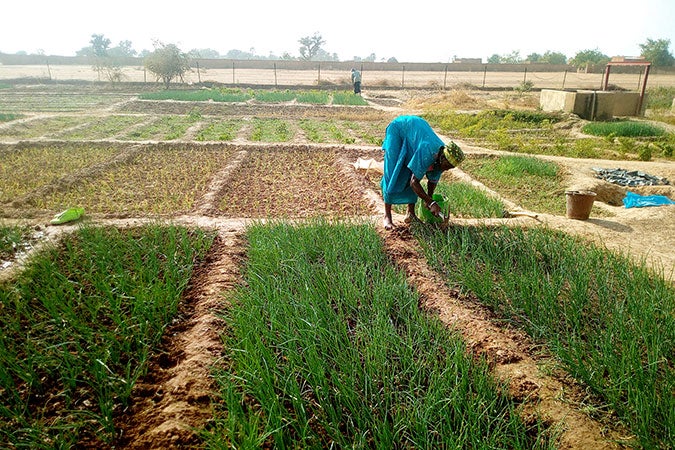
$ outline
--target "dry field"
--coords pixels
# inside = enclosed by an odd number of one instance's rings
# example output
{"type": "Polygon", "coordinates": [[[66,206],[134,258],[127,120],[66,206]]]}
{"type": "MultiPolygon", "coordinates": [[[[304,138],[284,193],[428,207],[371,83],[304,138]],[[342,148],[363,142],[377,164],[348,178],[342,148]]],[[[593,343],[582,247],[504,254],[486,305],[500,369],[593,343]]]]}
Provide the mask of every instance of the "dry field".
{"type": "MultiPolygon", "coordinates": [[[[603,81],[604,73],[552,72],[496,72],[479,70],[471,72],[423,72],[402,70],[400,71],[364,71],[363,76],[363,88],[376,87],[415,89],[449,89],[459,86],[473,86],[489,88],[515,88],[525,81],[532,82],[535,89],[600,89],[603,81]]],[[[231,69],[203,69],[194,69],[186,74],[184,78],[185,83],[213,82],[236,85],[297,86],[337,86],[348,87],[350,83],[350,72],[330,70],[313,70],[231,69]]],[[[0,80],[27,78],[51,79],[57,81],[77,80],[90,81],[107,81],[104,75],[100,75],[90,66],[0,65],[0,80]]],[[[640,90],[642,79],[641,74],[629,74],[611,73],[610,84],[629,90],[640,90]]],[[[123,67],[123,81],[155,83],[153,75],[140,67],[123,67]]],[[[652,72],[649,76],[648,87],[675,87],[675,75],[652,72]]]]}

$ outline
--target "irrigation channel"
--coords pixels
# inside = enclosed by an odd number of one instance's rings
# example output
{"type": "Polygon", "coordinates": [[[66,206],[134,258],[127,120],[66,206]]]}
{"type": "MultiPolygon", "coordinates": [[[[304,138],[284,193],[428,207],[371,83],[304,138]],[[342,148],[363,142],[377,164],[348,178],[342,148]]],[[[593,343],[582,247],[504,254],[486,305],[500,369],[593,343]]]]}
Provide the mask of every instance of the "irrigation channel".
{"type": "MultiPolygon", "coordinates": [[[[406,112],[398,102],[373,100],[368,108],[359,107],[356,113],[347,108],[243,105],[227,106],[153,102],[124,98],[95,110],[69,113],[74,116],[123,115],[135,120],[115,132],[113,137],[63,139],[64,135],[87,128],[86,123],[75,121],[67,128],[13,141],[11,126],[20,137],[24,126],[59,115],[51,112],[38,114],[4,126],[3,149],[76,147],[85,146],[116,149],[98,164],[83,167],[3,205],[5,222],[32,223],[44,233],[43,243],[56,242],[80,225],[44,226],[53,211],[36,205],[37,197],[55,198],[113,168],[154,152],[154,148],[198,150],[190,159],[202,157],[199,151],[222,151],[227,157],[204,170],[209,174],[203,186],[196,190],[190,206],[147,214],[133,206],[129,198],[127,208],[89,208],[87,222],[123,228],[159,222],[216,230],[217,237],[204,262],[197,268],[181,301],[180,320],[166,330],[160,351],[152,359],[148,374],[136,385],[130,406],[119,418],[119,430],[115,448],[183,448],[201,443],[194,430],[203,428],[212,416],[213,379],[210,371],[224,350],[219,331],[223,321],[214,311],[223,308],[228,293],[242,282],[241,268],[246,256],[245,230],[253,223],[282,220],[302,222],[317,216],[344,217],[374,223],[392,263],[405,273],[408,283],[420,294],[420,307],[437,317],[450,328],[457,329],[474,355],[486,357],[495,376],[509,385],[509,393],[520,405],[520,412],[527,422],[538,416],[559,432],[558,448],[599,449],[624,448],[632,434],[610,415],[591,416],[586,405],[597,401],[584,386],[559,369],[543,347],[520,330],[509,325],[471,294],[449,286],[428,264],[409,226],[401,225],[390,233],[381,228],[382,200],[377,188],[377,173],[356,169],[353,164],[357,158],[381,159],[381,150],[354,133],[355,144],[310,144],[302,131],[289,143],[252,143],[245,136],[251,129],[245,126],[230,143],[198,142],[194,139],[201,124],[194,123],[172,144],[135,140],[122,137],[156,119],[151,115],[187,114],[200,107],[202,120],[212,116],[242,117],[251,122],[260,117],[356,117],[383,133],[388,119],[406,112]]],[[[549,214],[538,214],[537,218],[451,219],[452,225],[471,226],[553,227],[563,229],[602,241],[623,232],[601,223],[581,223],[549,214]]],[[[0,279],[11,279],[30,258],[30,253],[0,273],[0,279]]],[[[130,193],[135,202],[149,196],[147,205],[164,201],[153,190],[130,193]]],[[[473,157],[499,153],[465,144],[466,152],[473,157]]],[[[481,185],[459,169],[453,169],[453,177],[481,185]]],[[[617,247],[625,249],[630,238],[619,237],[617,247]]],[[[669,259],[656,259],[655,266],[673,264],[669,259]]],[[[638,260],[644,248],[630,246],[638,260]]],[[[518,205],[502,197],[509,209],[518,209],[518,205]]],[[[650,254],[669,254],[655,245],[650,254]]],[[[395,223],[402,224],[403,216],[395,214],[395,223]]]]}

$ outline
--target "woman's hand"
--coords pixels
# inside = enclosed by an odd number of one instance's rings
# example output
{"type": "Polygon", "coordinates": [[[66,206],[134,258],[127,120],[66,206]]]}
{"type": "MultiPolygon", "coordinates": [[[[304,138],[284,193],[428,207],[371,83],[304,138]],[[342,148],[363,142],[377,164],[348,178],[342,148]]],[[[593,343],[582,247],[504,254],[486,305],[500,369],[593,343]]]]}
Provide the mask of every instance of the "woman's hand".
{"type": "Polygon", "coordinates": [[[441,213],[441,209],[439,205],[434,201],[433,201],[427,205],[428,208],[433,215],[437,217],[440,217],[441,213]]]}

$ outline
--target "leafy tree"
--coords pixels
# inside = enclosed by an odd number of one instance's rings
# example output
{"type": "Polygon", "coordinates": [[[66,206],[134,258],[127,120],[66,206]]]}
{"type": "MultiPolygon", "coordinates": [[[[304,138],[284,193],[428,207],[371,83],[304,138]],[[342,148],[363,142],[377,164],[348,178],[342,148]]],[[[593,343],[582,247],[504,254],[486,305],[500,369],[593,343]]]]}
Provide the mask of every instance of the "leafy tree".
{"type": "Polygon", "coordinates": [[[546,51],[541,58],[540,62],[544,63],[553,64],[567,64],[567,57],[563,53],[557,52],[546,51]]]}
{"type": "Polygon", "coordinates": [[[526,61],[529,62],[534,63],[541,62],[542,57],[543,56],[537,53],[532,53],[526,57],[526,61]]]}
{"type": "Polygon", "coordinates": [[[82,49],[76,53],[78,55],[87,56],[92,59],[92,67],[97,73],[100,81],[102,73],[111,82],[117,82],[122,80],[123,75],[122,66],[118,59],[121,56],[127,56],[123,54],[131,50],[131,41],[126,41],[120,42],[119,48],[109,49],[111,41],[102,34],[92,34],[90,41],[91,46],[82,49]]]}
{"type": "Polygon", "coordinates": [[[524,62],[520,56],[520,52],[516,50],[509,54],[503,55],[494,54],[488,58],[488,63],[499,63],[516,64],[524,62]]]}
{"type": "Polygon", "coordinates": [[[188,55],[184,53],[174,44],[165,44],[158,41],[154,42],[155,50],[145,58],[145,67],[156,76],[158,80],[162,80],[167,90],[171,82],[175,77],[183,81],[183,76],[190,68],[188,55]]]}
{"type": "Polygon", "coordinates": [[[116,57],[131,57],[136,56],[137,52],[132,48],[132,42],[128,40],[120,41],[117,47],[114,47],[108,50],[108,55],[116,57]]]}
{"type": "Polygon", "coordinates": [[[592,50],[589,49],[580,51],[571,59],[570,59],[569,63],[578,69],[581,68],[586,68],[590,65],[603,65],[610,61],[610,57],[602,53],[596,48],[592,50]]]}
{"type": "Polygon", "coordinates": [[[323,44],[326,44],[322,37],[318,32],[315,32],[313,36],[309,36],[303,37],[297,41],[302,45],[299,49],[300,54],[302,59],[309,61],[314,59],[319,53],[323,44]]]}
{"type": "Polygon", "coordinates": [[[193,49],[188,52],[188,55],[193,58],[216,59],[221,58],[219,52],[213,49],[207,48],[205,49],[193,49]]]}
{"type": "Polygon", "coordinates": [[[670,43],[670,39],[663,39],[653,40],[648,38],[646,42],[639,45],[642,51],[641,55],[648,61],[652,63],[656,67],[671,67],[675,62],[675,58],[669,50],[670,43]]]}
{"type": "Polygon", "coordinates": [[[103,57],[107,56],[108,47],[109,47],[111,43],[110,39],[105,38],[103,34],[92,34],[90,42],[93,53],[94,56],[99,57],[103,57]]]}
{"type": "Polygon", "coordinates": [[[501,56],[500,61],[500,62],[505,63],[513,64],[517,64],[522,62],[522,58],[520,56],[520,52],[516,50],[509,54],[501,56]]]}

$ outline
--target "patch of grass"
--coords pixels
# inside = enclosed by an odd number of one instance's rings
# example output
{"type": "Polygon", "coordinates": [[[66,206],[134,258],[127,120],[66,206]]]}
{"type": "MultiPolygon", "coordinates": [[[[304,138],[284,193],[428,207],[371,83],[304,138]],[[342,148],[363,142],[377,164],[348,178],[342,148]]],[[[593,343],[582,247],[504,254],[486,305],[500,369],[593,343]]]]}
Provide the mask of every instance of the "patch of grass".
{"type": "Polygon", "coordinates": [[[635,137],[662,136],[666,134],[666,129],[652,124],[630,120],[618,120],[620,121],[598,122],[590,122],[582,127],[582,132],[597,136],[635,137]]]}
{"type": "Polygon", "coordinates": [[[368,105],[367,101],[363,99],[360,95],[349,92],[334,92],[332,102],[335,105],[365,106],[368,105]]]}
{"type": "Polygon", "coordinates": [[[418,227],[415,231],[430,263],[447,276],[449,283],[458,285],[474,293],[492,309],[526,330],[535,339],[546,343],[573,376],[587,384],[596,394],[600,395],[633,431],[643,448],[669,448],[675,434],[675,369],[672,364],[675,346],[675,289],[659,275],[648,270],[645,265],[635,265],[628,257],[605,250],[563,233],[540,228],[527,230],[502,227],[451,227],[446,233],[430,232],[427,227],[418,227]]]}
{"type": "Polygon", "coordinates": [[[189,127],[200,119],[192,115],[183,115],[181,116],[163,116],[158,119],[151,122],[140,127],[136,127],[130,132],[122,137],[123,139],[136,140],[172,140],[177,139],[183,136],[189,127]]]}
{"type": "Polygon", "coordinates": [[[418,296],[406,286],[405,275],[390,265],[377,232],[369,225],[330,224],[317,221],[297,228],[288,224],[254,225],[247,232],[248,247],[244,286],[230,298],[231,305],[223,313],[228,326],[224,337],[229,367],[216,373],[224,407],[206,434],[208,447],[265,448],[547,448],[552,445],[540,422],[529,428],[519,419],[516,405],[505,396],[505,388],[493,380],[486,362],[471,357],[460,338],[435,318],[418,309],[418,296]]]}
{"type": "Polygon", "coordinates": [[[658,86],[660,87],[648,88],[646,94],[647,103],[646,107],[649,109],[671,109],[675,95],[675,87],[658,86]]]}
{"type": "MultiPolygon", "coordinates": [[[[436,107],[425,112],[424,117],[435,127],[439,128],[443,134],[460,137],[475,145],[512,152],[539,155],[555,155],[580,158],[600,158],[616,160],[645,158],[635,153],[626,153],[614,139],[600,138],[574,138],[568,131],[552,126],[562,118],[558,115],[531,111],[488,110],[477,113],[457,113],[436,107]]],[[[671,142],[673,133],[668,133],[653,124],[652,129],[637,127],[642,132],[650,133],[647,137],[639,136],[637,131],[631,131],[636,138],[647,139],[651,144],[671,142]]],[[[631,127],[625,126],[626,131],[631,127]]]]}
{"type": "Polygon", "coordinates": [[[228,120],[221,120],[210,123],[203,128],[199,130],[196,136],[197,141],[233,141],[237,136],[238,131],[242,128],[244,122],[240,119],[230,119],[228,120]]]}
{"type": "Polygon", "coordinates": [[[239,89],[232,89],[225,88],[221,89],[180,90],[164,90],[156,92],[142,93],[139,98],[145,100],[167,100],[190,101],[204,101],[227,102],[244,102],[253,98],[251,92],[239,89]]]}
{"type": "Polygon", "coordinates": [[[199,230],[190,231],[178,227],[149,225],[141,228],[128,229],[81,227],[59,244],[34,257],[16,280],[0,284],[0,446],[4,448],[72,448],[88,439],[98,439],[109,444],[115,436],[115,415],[127,405],[136,380],[146,372],[149,356],[159,343],[164,331],[176,315],[181,294],[187,285],[195,262],[203,258],[214,237],[199,230]]]}
{"type": "Polygon", "coordinates": [[[307,138],[313,142],[334,142],[348,144],[352,144],[356,142],[356,140],[345,127],[343,121],[327,120],[302,119],[298,122],[298,126],[304,131],[307,138]]]}
{"type": "Polygon", "coordinates": [[[121,115],[113,115],[102,117],[94,118],[91,122],[87,123],[82,126],[67,130],[60,134],[58,134],[58,138],[63,139],[74,140],[87,139],[85,140],[113,138],[116,135],[124,131],[129,127],[143,122],[147,120],[146,116],[121,115]]]}
{"type": "Polygon", "coordinates": [[[296,97],[298,103],[317,104],[328,104],[330,101],[330,95],[325,91],[318,91],[314,90],[312,91],[307,91],[297,92],[296,97]]]}
{"type": "Polygon", "coordinates": [[[468,159],[463,162],[462,169],[480,182],[524,208],[539,212],[562,215],[566,213],[566,203],[564,194],[562,169],[554,163],[527,156],[504,156],[496,158],[468,159]]]}
{"type": "Polygon", "coordinates": [[[293,132],[292,129],[287,121],[281,119],[271,118],[254,118],[251,122],[251,132],[249,137],[251,141],[268,142],[289,142],[293,136],[293,132]]]}
{"type": "Polygon", "coordinates": [[[440,182],[437,187],[435,193],[441,194],[448,198],[449,213],[454,217],[471,218],[490,218],[503,217],[503,212],[506,208],[502,201],[490,195],[485,191],[465,182],[458,182],[450,183],[440,182]]]}
{"type": "Polygon", "coordinates": [[[23,117],[23,115],[14,113],[0,113],[0,122],[6,122],[15,120],[23,117]]]}
{"type": "Polygon", "coordinates": [[[282,103],[291,101],[296,98],[296,93],[290,90],[285,90],[281,91],[277,90],[256,90],[254,93],[255,100],[266,103],[282,103]]]}
{"type": "Polygon", "coordinates": [[[8,225],[0,224],[0,264],[1,262],[13,259],[17,252],[24,250],[25,243],[29,241],[32,233],[30,226],[8,225]]]}
{"type": "Polygon", "coordinates": [[[0,136],[4,136],[16,139],[28,139],[40,137],[51,137],[71,128],[87,123],[90,119],[86,117],[76,116],[60,116],[56,117],[52,117],[27,121],[21,123],[11,124],[7,127],[0,128],[0,136]]]}

